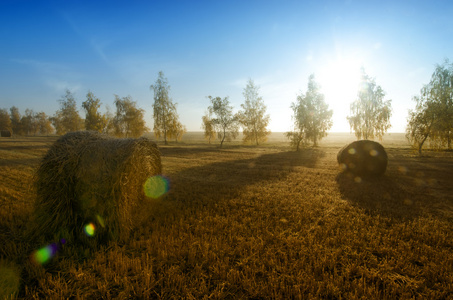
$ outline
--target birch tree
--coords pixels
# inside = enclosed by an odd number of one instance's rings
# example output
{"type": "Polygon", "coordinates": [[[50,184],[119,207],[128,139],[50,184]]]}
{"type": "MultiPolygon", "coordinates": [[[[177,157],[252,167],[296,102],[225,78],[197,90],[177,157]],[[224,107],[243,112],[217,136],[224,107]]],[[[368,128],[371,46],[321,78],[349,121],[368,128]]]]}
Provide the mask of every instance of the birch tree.
{"type": "Polygon", "coordinates": [[[299,151],[300,144],[304,145],[311,141],[314,147],[318,145],[318,141],[327,135],[327,131],[331,128],[333,111],[328,109],[328,104],[324,101],[324,96],[320,91],[320,87],[315,80],[314,74],[310,74],[308,82],[307,91],[298,96],[296,102],[292,103],[291,107],[293,111],[294,130],[286,133],[286,136],[290,139],[292,147],[293,145],[299,151]]]}
{"type": "Polygon", "coordinates": [[[148,130],[144,118],[144,110],[136,107],[136,103],[130,96],[121,98],[115,94],[115,99],[116,113],[113,119],[113,123],[115,135],[119,136],[132,137],[138,137],[148,130]]]}
{"type": "Polygon", "coordinates": [[[209,110],[208,110],[204,113],[206,114],[202,116],[202,128],[204,131],[204,138],[208,140],[209,144],[211,144],[211,139],[215,139],[216,135],[216,131],[215,130],[214,125],[212,122],[212,118],[211,114],[209,110]]]}
{"type": "Polygon", "coordinates": [[[420,95],[413,98],[416,103],[415,109],[409,111],[408,122],[406,129],[406,136],[411,144],[418,149],[419,154],[421,154],[426,141],[441,147],[445,147],[451,150],[451,142],[453,135],[453,64],[449,64],[448,59],[441,65],[437,65],[433,73],[429,84],[424,85],[420,91],[420,95]]]}
{"type": "Polygon", "coordinates": [[[385,92],[380,86],[376,84],[375,80],[367,75],[363,68],[362,71],[361,82],[360,82],[356,100],[350,105],[351,116],[347,117],[351,128],[355,133],[357,139],[373,139],[376,137],[381,140],[386,131],[391,127],[390,121],[391,113],[391,100],[384,100],[385,92]]]}
{"type": "Polygon", "coordinates": [[[91,130],[99,132],[103,132],[107,124],[107,119],[105,115],[100,113],[99,110],[101,103],[100,99],[97,98],[93,93],[89,91],[86,96],[86,101],[82,102],[82,107],[85,111],[85,130],[91,130]]]}
{"type": "Polygon", "coordinates": [[[52,123],[56,130],[57,134],[61,135],[66,133],[75,131],[82,130],[84,126],[84,123],[78,112],[76,102],[72,93],[68,90],[66,90],[66,94],[59,100],[60,104],[60,108],[54,115],[51,119],[52,123]]]}
{"type": "Polygon", "coordinates": [[[154,84],[149,87],[154,91],[154,100],[153,109],[154,125],[153,130],[156,137],[159,138],[163,137],[165,144],[168,144],[168,139],[174,137],[175,133],[179,133],[175,136],[182,136],[183,132],[183,126],[179,121],[179,117],[176,110],[176,104],[174,104],[169,96],[170,87],[166,78],[161,70],[158,75],[158,78],[154,84]]]}
{"type": "Polygon", "coordinates": [[[238,112],[238,119],[243,129],[243,138],[244,142],[253,142],[258,146],[260,142],[264,142],[267,140],[267,136],[272,132],[267,128],[270,118],[269,114],[266,114],[266,107],[261,96],[259,96],[259,87],[254,84],[253,80],[249,79],[245,88],[244,87],[243,95],[245,99],[245,103],[241,104],[242,110],[238,112]]]}
{"type": "Polygon", "coordinates": [[[18,108],[14,106],[10,108],[10,112],[12,125],[12,130],[14,135],[21,135],[23,134],[23,130],[21,122],[21,116],[18,108]]]}
{"type": "Polygon", "coordinates": [[[211,122],[214,128],[215,132],[217,132],[218,138],[220,141],[220,147],[222,147],[225,140],[230,141],[237,137],[239,128],[238,117],[233,114],[233,108],[230,104],[228,97],[224,97],[226,98],[208,96],[211,102],[211,106],[208,107],[208,109],[213,116],[211,122]]]}
{"type": "Polygon", "coordinates": [[[9,131],[11,134],[12,132],[12,124],[10,116],[7,109],[0,109],[0,130],[9,131]]]}

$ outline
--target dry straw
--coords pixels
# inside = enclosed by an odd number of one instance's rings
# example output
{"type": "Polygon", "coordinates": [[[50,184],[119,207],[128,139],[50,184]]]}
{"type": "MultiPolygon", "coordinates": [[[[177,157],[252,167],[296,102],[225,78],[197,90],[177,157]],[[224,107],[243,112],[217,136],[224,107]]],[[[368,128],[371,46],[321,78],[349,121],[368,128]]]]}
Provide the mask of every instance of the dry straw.
{"type": "Polygon", "coordinates": [[[383,146],[377,142],[368,140],[359,140],[347,145],[340,150],[337,155],[337,160],[343,170],[348,171],[354,174],[362,176],[378,176],[384,174],[386,170],[388,162],[388,156],[383,146]]]}
{"type": "Polygon", "coordinates": [[[124,240],[128,238],[132,225],[133,211],[144,198],[143,185],[149,177],[161,174],[161,164],[160,153],[155,143],[146,138],[132,139],[117,139],[89,131],[80,131],[66,134],[57,140],[45,156],[37,172],[36,186],[37,190],[37,196],[35,214],[38,228],[37,233],[47,238],[62,239],[73,241],[85,241],[92,240],[103,243],[109,240],[124,240]]]}

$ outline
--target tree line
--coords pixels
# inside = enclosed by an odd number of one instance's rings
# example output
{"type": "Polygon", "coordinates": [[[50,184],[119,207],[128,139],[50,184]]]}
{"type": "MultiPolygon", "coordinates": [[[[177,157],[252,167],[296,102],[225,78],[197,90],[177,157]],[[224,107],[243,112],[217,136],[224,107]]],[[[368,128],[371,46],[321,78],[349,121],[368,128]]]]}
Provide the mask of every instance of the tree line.
{"type": "MultiPolygon", "coordinates": [[[[53,116],[48,116],[44,113],[27,109],[22,117],[17,107],[12,106],[9,113],[7,109],[0,109],[0,129],[9,131],[15,135],[46,135],[54,132],[59,135],[78,130],[92,130],[121,137],[137,137],[148,131],[144,117],[144,110],[137,107],[137,103],[129,96],[122,98],[116,95],[114,102],[116,111],[112,113],[108,108],[106,113],[100,113],[101,101],[92,92],[88,92],[82,106],[85,113],[84,120],[80,115],[73,94],[67,89],[66,94],[59,100],[60,108],[53,116]]],[[[410,143],[421,153],[423,146],[427,144],[432,148],[445,148],[450,149],[453,136],[453,65],[447,59],[443,64],[436,66],[429,83],[423,86],[419,96],[414,97],[415,109],[409,111],[406,136],[410,143]]],[[[236,139],[242,127],[243,142],[258,145],[266,141],[271,132],[268,128],[270,118],[263,100],[259,93],[259,87],[249,78],[243,92],[244,102],[238,112],[234,113],[228,97],[206,96],[210,103],[202,117],[202,127],[205,139],[210,143],[217,138],[221,148],[225,141],[236,139]]],[[[284,134],[296,150],[311,144],[316,147],[332,126],[332,118],[333,112],[326,103],[319,84],[315,81],[315,75],[311,74],[308,79],[307,91],[296,96],[296,101],[291,104],[292,114],[292,129],[284,134]]],[[[381,139],[391,126],[390,119],[392,113],[391,100],[385,100],[385,91],[362,69],[356,98],[350,105],[350,114],[347,118],[351,129],[358,139],[381,139]]],[[[161,70],[156,81],[150,88],[154,93],[153,114],[154,124],[153,129],[155,137],[163,140],[166,145],[171,140],[179,141],[187,131],[186,127],[180,122],[176,103],[170,98],[170,85],[161,70]]]]}
{"type": "Polygon", "coordinates": [[[144,116],[144,110],[136,107],[136,102],[132,100],[130,96],[121,98],[116,95],[114,103],[116,107],[115,115],[108,110],[103,115],[99,110],[101,102],[92,92],[88,92],[86,96],[86,100],[82,103],[82,107],[85,111],[85,120],[80,116],[74,96],[68,89],[65,94],[59,101],[60,107],[53,116],[48,116],[43,112],[35,112],[29,109],[25,109],[25,115],[21,116],[18,108],[14,106],[10,108],[10,115],[6,109],[0,109],[0,126],[3,130],[7,130],[16,135],[47,135],[53,133],[58,135],[62,135],[69,132],[81,130],[92,130],[112,135],[130,137],[136,137],[140,136],[148,129],[145,125],[144,116]]]}

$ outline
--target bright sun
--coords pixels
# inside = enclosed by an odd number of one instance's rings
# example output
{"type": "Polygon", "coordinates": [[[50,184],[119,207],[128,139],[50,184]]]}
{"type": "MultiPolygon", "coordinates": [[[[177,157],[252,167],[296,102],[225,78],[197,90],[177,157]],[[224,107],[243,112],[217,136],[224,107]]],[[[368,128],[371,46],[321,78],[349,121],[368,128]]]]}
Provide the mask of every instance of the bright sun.
{"type": "Polygon", "coordinates": [[[333,127],[330,131],[349,131],[349,126],[345,117],[349,114],[350,103],[354,101],[357,94],[358,86],[360,79],[360,70],[362,63],[358,60],[353,59],[337,58],[336,60],[328,62],[322,67],[316,75],[316,79],[321,86],[322,92],[325,96],[326,101],[334,112],[333,119],[333,127]]]}

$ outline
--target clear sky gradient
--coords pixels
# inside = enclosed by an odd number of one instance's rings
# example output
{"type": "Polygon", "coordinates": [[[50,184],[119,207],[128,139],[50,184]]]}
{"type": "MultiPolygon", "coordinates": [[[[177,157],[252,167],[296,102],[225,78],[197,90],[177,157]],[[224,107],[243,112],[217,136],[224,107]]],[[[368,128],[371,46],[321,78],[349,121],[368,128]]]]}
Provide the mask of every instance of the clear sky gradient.
{"type": "Polygon", "coordinates": [[[201,118],[210,103],[206,96],[228,96],[236,112],[244,101],[242,92],[249,77],[256,82],[271,117],[270,129],[275,132],[291,130],[291,106],[300,92],[305,92],[309,74],[314,73],[323,90],[330,108],[334,110],[332,132],[350,132],[346,118],[357,91],[358,72],[361,66],[386,91],[386,99],[392,99],[393,114],[391,132],[404,132],[408,110],[414,107],[412,99],[429,80],[436,64],[441,64],[447,58],[453,61],[453,1],[224,1],[17,1],[1,0],[0,5],[0,108],[18,107],[23,115],[27,108],[53,115],[59,108],[59,100],[67,88],[74,93],[82,116],[81,104],[86,98],[86,92],[91,91],[103,102],[102,111],[108,106],[114,112],[114,94],[123,97],[130,95],[146,112],[145,116],[148,126],[152,129],[152,112],[153,94],[149,87],[155,82],[159,71],[163,71],[171,86],[170,95],[177,106],[181,121],[189,131],[201,131],[201,118]]]}

